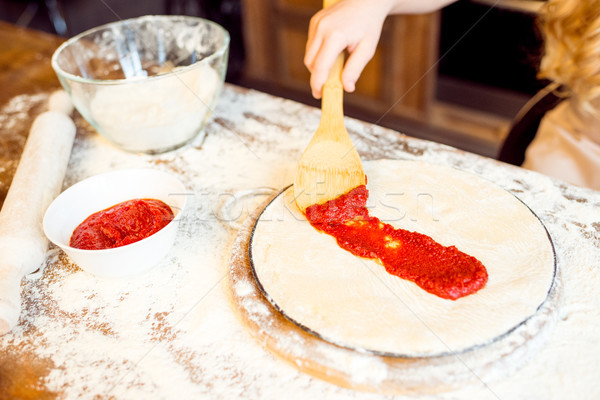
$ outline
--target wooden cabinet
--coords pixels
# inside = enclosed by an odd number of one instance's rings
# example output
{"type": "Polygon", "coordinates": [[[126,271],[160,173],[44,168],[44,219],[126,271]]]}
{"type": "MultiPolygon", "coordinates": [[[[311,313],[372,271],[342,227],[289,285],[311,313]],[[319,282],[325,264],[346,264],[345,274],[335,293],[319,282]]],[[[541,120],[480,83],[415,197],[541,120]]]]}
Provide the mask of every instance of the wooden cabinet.
{"type": "MultiPolygon", "coordinates": [[[[346,106],[376,115],[390,114],[422,120],[427,120],[435,88],[438,24],[439,14],[434,14],[411,16],[394,16],[386,19],[378,49],[357,83],[356,92],[345,96],[346,106]]],[[[317,0],[244,0],[243,5],[243,23],[246,52],[245,78],[251,81],[279,86],[285,90],[310,95],[309,74],[303,62],[309,19],[322,7],[322,2],[317,0]]]]}

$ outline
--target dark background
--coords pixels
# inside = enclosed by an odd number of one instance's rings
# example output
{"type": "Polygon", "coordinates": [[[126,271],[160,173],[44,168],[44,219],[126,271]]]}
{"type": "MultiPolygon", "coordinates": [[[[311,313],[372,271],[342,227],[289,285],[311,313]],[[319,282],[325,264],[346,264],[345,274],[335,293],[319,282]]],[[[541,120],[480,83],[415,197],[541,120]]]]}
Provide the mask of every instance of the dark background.
{"type": "Polygon", "coordinates": [[[233,82],[238,80],[242,71],[244,55],[243,42],[241,30],[241,0],[34,0],[30,1],[22,0],[0,0],[0,19],[5,21],[56,34],[67,38],[97,26],[122,19],[132,18],[144,15],[188,15],[201,17],[215,21],[227,29],[231,35],[230,52],[227,80],[233,82]]]}
{"type": "Polygon", "coordinates": [[[486,4],[475,1],[459,1],[443,9],[440,42],[440,62],[438,68],[440,84],[436,96],[441,100],[451,102],[475,109],[482,107],[482,101],[476,94],[477,90],[492,91],[491,95],[506,95],[507,99],[514,95],[514,102],[507,100],[506,104],[490,102],[490,106],[498,109],[483,110],[510,117],[516,113],[521,104],[518,98],[525,100],[545,86],[548,82],[537,79],[538,66],[542,53],[543,42],[536,21],[536,15],[502,7],[502,1],[492,8],[486,4]],[[459,81],[472,88],[473,96],[452,97],[452,90],[445,90],[445,83],[459,81]]]}
{"type": "MultiPolygon", "coordinates": [[[[537,68],[541,54],[542,41],[537,29],[535,12],[512,7],[508,4],[519,4],[513,0],[460,0],[442,10],[439,49],[440,60],[436,66],[438,74],[435,98],[442,103],[459,106],[472,111],[493,114],[508,120],[514,118],[526,101],[547,83],[537,79],[537,68]]],[[[245,57],[242,18],[242,0],[0,0],[0,20],[56,34],[67,38],[94,27],[117,20],[152,14],[166,14],[198,16],[212,20],[222,25],[231,35],[230,51],[226,81],[251,88],[253,83],[244,80],[244,61],[245,57]]],[[[497,144],[482,144],[477,140],[473,141],[467,136],[448,142],[448,132],[438,132],[427,125],[409,123],[390,127],[413,136],[431,139],[486,155],[494,155],[497,144]]],[[[270,91],[257,86],[259,90],[270,91]]]]}
{"type": "MultiPolygon", "coordinates": [[[[442,26],[440,38],[440,55],[439,74],[441,78],[448,78],[532,95],[544,85],[536,78],[541,42],[538,36],[533,15],[503,8],[501,4],[491,9],[489,5],[463,0],[446,7],[442,13],[442,26]]],[[[68,37],[99,25],[117,20],[149,14],[181,14],[198,16],[210,19],[224,26],[232,35],[228,81],[237,81],[243,68],[244,53],[241,23],[241,0],[32,0],[0,0],[0,19],[68,37]],[[66,23],[61,25],[60,19],[66,23]]],[[[467,103],[467,107],[478,105],[469,103],[469,99],[446,99],[449,95],[442,89],[438,94],[445,100],[467,103]]]]}

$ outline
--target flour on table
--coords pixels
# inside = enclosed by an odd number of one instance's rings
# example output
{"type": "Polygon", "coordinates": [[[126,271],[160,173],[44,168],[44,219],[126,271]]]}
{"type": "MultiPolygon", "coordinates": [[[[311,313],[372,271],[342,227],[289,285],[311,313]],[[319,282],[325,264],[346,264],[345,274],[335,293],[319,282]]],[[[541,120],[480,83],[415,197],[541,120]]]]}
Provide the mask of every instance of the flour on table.
{"type": "MultiPolygon", "coordinates": [[[[344,389],[304,374],[268,352],[243,326],[227,296],[228,259],[237,232],[217,218],[220,204],[235,192],[262,187],[282,188],[293,182],[295,164],[318,124],[319,110],[306,108],[297,103],[226,85],[206,130],[206,140],[196,139],[178,150],[156,156],[130,154],[117,149],[77,118],[78,132],[64,188],[92,175],[120,168],[148,166],[169,172],[181,179],[189,190],[189,200],[172,253],[152,270],[133,279],[119,280],[100,279],[84,273],[56,248],[49,249],[47,264],[41,277],[27,276],[22,283],[24,307],[20,323],[13,332],[0,338],[0,363],[16,372],[27,358],[45,366],[36,386],[58,393],[60,399],[116,398],[121,399],[241,398],[248,399],[382,399],[386,397],[344,389]]],[[[598,230],[600,193],[578,189],[536,174],[443,146],[401,136],[391,131],[347,119],[347,126],[362,159],[393,158],[419,160],[452,166],[478,174],[515,194],[537,213],[553,238],[564,283],[565,306],[560,319],[547,341],[529,362],[508,377],[469,384],[459,390],[432,396],[410,396],[411,400],[504,399],[531,399],[600,398],[597,333],[600,326],[600,301],[596,283],[600,281],[598,230]]],[[[366,358],[363,365],[352,365],[358,380],[364,379],[359,370],[372,367],[366,358]]]]}

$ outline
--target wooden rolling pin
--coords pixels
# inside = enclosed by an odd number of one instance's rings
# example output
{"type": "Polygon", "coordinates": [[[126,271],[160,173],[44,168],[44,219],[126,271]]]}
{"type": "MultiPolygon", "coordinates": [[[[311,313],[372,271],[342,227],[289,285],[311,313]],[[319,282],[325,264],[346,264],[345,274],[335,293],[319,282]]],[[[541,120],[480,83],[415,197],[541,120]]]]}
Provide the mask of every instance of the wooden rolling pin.
{"type": "Polygon", "coordinates": [[[76,130],[75,126],[69,115],[74,109],[65,91],[57,91],[49,97],[49,110],[39,115],[35,120],[31,128],[17,169],[0,213],[0,336],[11,331],[18,322],[21,307],[20,290],[22,277],[38,269],[45,260],[48,243],[42,228],[42,219],[46,209],[60,191],[69,159],[76,130]]]}

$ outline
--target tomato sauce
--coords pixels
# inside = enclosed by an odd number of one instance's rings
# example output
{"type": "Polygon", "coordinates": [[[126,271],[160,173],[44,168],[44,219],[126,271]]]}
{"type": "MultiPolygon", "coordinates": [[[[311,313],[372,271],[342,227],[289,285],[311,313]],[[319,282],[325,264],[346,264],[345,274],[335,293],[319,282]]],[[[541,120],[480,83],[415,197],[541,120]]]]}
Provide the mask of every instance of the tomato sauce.
{"type": "Polygon", "coordinates": [[[119,247],[139,241],[157,232],[169,223],[175,217],[172,209],[164,202],[154,199],[134,199],[120,203],[91,215],[76,227],[70,239],[70,246],[81,249],[96,250],[119,247]]]}
{"type": "Polygon", "coordinates": [[[477,259],[460,251],[454,246],[445,247],[426,235],[395,228],[370,215],[366,207],[368,192],[364,184],[335,199],[322,204],[312,205],[306,209],[306,216],[313,227],[336,238],[338,245],[356,256],[378,260],[385,268],[388,273],[413,282],[426,291],[442,298],[454,300],[476,292],[485,286],[488,276],[485,266],[477,259]]]}

